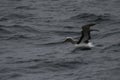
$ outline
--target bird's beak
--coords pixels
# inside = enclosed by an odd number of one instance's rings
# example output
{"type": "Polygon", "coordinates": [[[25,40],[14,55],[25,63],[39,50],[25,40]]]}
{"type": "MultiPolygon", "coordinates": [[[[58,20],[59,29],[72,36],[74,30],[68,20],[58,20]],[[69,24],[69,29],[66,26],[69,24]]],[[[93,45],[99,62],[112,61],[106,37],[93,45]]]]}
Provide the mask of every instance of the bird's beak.
{"type": "Polygon", "coordinates": [[[94,29],[90,29],[90,31],[98,31],[100,30],[94,29]]]}

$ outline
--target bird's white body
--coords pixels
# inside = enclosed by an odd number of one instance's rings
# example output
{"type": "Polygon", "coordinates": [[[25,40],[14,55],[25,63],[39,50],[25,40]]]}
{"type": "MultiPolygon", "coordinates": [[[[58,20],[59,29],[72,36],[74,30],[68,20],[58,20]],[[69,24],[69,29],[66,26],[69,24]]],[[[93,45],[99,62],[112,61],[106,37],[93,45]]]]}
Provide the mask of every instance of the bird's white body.
{"type": "Polygon", "coordinates": [[[90,48],[94,47],[93,43],[89,42],[90,43],[83,43],[77,44],[75,40],[71,37],[67,37],[66,40],[69,42],[74,43],[72,44],[76,46],[74,47],[81,48],[90,48]]]}
{"type": "Polygon", "coordinates": [[[91,48],[95,46],[90,42],[89,43],[85,43],[75,44],[75,47],[86,48],[91,48]]]}

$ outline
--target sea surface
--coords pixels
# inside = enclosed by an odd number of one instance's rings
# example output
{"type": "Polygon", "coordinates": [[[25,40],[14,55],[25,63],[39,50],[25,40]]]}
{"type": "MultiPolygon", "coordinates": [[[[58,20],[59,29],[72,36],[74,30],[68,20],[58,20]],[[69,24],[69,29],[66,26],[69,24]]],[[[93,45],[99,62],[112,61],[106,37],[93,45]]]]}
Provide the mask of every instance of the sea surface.
{"type": "Polygon", "coordinates": [[[0,80],[120,80],[120,0],[0,0],[0,80]],[[91,37],[92,37],[91,41],[94,43],[95,47],[89,50],[83,50],[76,48],[73,44],[69,43],[64,43],[65,37],[71,37],[79,39],[81,35],[81,28],[84,24],[95,23],[97,24],[91,29],[96,29],[100,31],[91,32],[91,37]]]}

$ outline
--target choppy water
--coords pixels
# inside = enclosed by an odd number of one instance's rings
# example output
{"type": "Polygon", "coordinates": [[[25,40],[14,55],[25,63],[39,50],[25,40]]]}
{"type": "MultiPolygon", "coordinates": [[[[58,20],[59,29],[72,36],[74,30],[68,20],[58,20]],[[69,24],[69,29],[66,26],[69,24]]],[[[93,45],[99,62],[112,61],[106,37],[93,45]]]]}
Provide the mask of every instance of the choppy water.
{"type": "Polygon", "coordinates": [[[1,0],[0,3],[0,80],[120,80],[120,0],[1,0]],[[92,32],[92,42],[97,46],[89,50],[83,50],[77,49],[72,45],[68,43],[62,43],[64,39],[68,36],[75,37],[80,37],[81,26],[88,23],[92,23],[93,22],[97,23],[93,29],[99,29],[99,32],[92,32]]]}

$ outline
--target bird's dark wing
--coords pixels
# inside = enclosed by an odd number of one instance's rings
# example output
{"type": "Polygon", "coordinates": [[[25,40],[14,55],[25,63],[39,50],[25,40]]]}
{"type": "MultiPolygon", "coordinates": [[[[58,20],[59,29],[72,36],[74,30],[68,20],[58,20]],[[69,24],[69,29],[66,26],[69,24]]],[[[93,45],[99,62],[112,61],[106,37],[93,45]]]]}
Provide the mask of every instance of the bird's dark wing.
{"type": "Polygon", "coordinates": [[[90,31],[82,31],[82,34],[78,42],[77,43],[77,44],[82,43],[88,43],[91,38],[90,33],[90,31]]]}
{"type": "Polygon", "coordinates": [[[77,43],[77,44],[81,43],[82,39],[83,39],[84,35],[83,31],[81,31],[81,36],[77,43]]]}
{"type": "Polygon", "coordinates": [[[91,38],[90,33],[90,27],[95,25],[96,24],[93,23],[89,24],[82,26],[82,29],[81,34],[82,34],[80,38],[77,43],[77,44],[82,43],[88,43],[91,38]]]}

